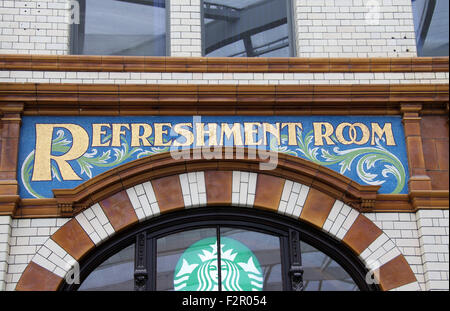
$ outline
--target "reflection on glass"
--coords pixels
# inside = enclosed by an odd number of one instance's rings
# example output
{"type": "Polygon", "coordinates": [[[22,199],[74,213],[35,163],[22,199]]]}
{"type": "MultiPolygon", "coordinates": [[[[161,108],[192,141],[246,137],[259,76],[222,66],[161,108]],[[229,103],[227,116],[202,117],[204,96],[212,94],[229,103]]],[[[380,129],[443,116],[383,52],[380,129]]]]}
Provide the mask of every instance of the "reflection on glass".
{"type": "Polygon", "coordinates": [[[93,271],[89,275],[83,282],[78,289],[80,291],[134,291],[134,267],[135,245],[133,244],[115,254],[106,260],[93,271]]]}
{"type": "Polygon", "coordinates": [[[359,289],[350,276],[342,267],[327,255],[308,244],[302,241],[301,243],[302,261],[302,265],[304,269],[303,281],[305,291],[358,291],[359,289]]]}
{"type": "Polygon", "coordinates": [[[78,33],[74,39],[74,54],[101,55],[127,55],[150,56],[162,56],[166,55],[166,19],[165,0],[85,0],[85,5],[82,5],[81,25],[78,28],[78,33]]]}
{"type": "Polygon", "coordinates": [[[288,10],[287,4],[290,1],[268,0],[204,0],[203,10],[204,56],[239,57],[286,57],[291,56],[288,22],[287,14],[288,10]]]}
{"type": "MultiPolygon", "coordinates": [[[[243,290],[254,290],[277,291],[283,290],[282,285],[281,256],[280,245],[280,241],[279,237],[252,231],[234,228],[222,228],[220,235],[222,241],[227,239],[241,243],[246,247],[240,247],[236,246],[234,250],[231,254],[237,254],[235,257],[231,256],[234,264],[243,269],[239,270],[242,283],[250,281],[250,286],[243,290]]],[[[236,243],[229,243],[229,248],[224,247],[225,251],[229,251],[236,243]]],[[[225,284],[226,277],[223,277],[225,284]]]]}
{"type": "Polygon", "coordinates": [[[202,283],[203,278],[198,278],[199,275],[206,272],[207,268],[214,281],[219,279],[213,275],[217,273],[217,260],[213,263],[213,247],[217,245],[216,234],[216,229],[207,228],[181,232],[157,239],[157,256],[156,279],[156,289],[161,291],[185,290],[188,288],[196,288],[192,290],[207,288],[212,291],[214,287],[214,282],[207,283],[205,279],[202,283]],[[201,271],[198,269],[202,260],[209,261],[209,265],[201,271]],[[186,249],[188,251],[185,255],[186,249]]]}
{"type": "Polygon", "coordinates": [[[220,234],[220,254],[218,253],[217,233],[215,229],[198,229],[166,236],[157,240],[157,277],[156,284],[157,290],[198,291],[245,291],[282,290],[280,242],[278,237],[242,229],[222,228],[220,234]],[[220,256],[220,266],[218,265],[220,256]]]}
{"type": "Polygon", "coordinates": [[[412,3],[418,56],[449,56],[449,0],[413,0],[412,3]]]}

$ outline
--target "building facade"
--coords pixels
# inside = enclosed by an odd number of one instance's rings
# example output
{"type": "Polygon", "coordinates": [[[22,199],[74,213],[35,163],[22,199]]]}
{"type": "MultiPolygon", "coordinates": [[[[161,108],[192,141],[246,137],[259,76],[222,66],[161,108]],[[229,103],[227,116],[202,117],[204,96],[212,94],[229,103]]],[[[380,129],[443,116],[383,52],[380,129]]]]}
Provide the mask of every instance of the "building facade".
{"type": "Polygon", "coordinates": [[[449,290],[449,256],[448,1],[336,0],[207,1],[193,0],[118,1],[114,0],[48,0],[0,1],[0,291],[25,290],[449,290]]]}

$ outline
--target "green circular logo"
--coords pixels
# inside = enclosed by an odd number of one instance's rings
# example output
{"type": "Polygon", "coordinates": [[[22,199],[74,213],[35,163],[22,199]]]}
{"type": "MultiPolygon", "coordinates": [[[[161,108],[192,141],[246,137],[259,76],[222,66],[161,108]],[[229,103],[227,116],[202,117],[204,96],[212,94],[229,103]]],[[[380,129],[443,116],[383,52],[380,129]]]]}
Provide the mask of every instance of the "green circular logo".
{"type": "MultiPolygon", "coordinates": [[[[200,240],[187,248],[180,258],[176,266],[174,274],[174,289],[177,291],[217,291],[219,276],[217,246],[217,241],[216,237],[211,237],[200,240]]],[[[222,291],[261,291],[263,288],[263,274],[258,260],[251,250],[239,241],[225,237],[221,239],[221,269],[222,291]]]]}

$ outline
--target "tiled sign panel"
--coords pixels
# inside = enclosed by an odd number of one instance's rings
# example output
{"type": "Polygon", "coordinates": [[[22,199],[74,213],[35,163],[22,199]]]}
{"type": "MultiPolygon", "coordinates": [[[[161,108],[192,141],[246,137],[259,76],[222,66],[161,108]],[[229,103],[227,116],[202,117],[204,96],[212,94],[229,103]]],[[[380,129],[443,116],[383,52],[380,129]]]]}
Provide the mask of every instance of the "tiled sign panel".
{"type": "MultiPolygon", "coordinates": [[[[379,193],[407,193],[408,171],[404,135],[400,117],[354,116],[197,116],[190,117],[180,116],[104,117],[63,117],[25,116],[22,122],[19,158],[20,186],[20,194],[22,198],[48,198],[53,197],[52,189],[70,189],[95,176],[122,164],[145,157],[164,152],[171,152],[173,157],[182,157],[183,150],[202,147],[197,155],[206,158],[211,158],[212,152],[230,146],[254,148],[256,157],[268,158],[267,150],[303,158],[336,171],[364,185],[381,185],[379,193]]],[[[270,162],[276,167],[276,157],[271,157],[270,162]]]]}

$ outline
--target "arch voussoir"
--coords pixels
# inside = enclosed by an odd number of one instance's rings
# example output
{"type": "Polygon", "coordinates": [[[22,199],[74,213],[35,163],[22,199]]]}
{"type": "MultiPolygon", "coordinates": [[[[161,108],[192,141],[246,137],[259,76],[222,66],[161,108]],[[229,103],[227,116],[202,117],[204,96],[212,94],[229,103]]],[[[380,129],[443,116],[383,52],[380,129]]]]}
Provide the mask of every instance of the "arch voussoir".
{"type": "Polygon", "coordinates": [[[93,249],[119,232],[138,223],[160,215],[190,208],[203,208],[207,206],[233,206],[268,210],[280,214],[291,217],[320,229],[353,251],[373,274],[383,290],[418,289],[417,280],[405,259],[391,239],[358,209],[360,203],[376,197],[377,187],[359,185],[334,172],[327,175],[327,169],[319,168],[316,164],[282,155],[280,167],[272,171],[257,171],[253,169],[256,162],[236,159],[226,165],[213,165],[208,160],[192,162],[171,161],[168,155],[159,155],[153,159],[140,159],[107,173],[113,188],[108,188],[109,183],[103,179],[101,187],[92,182],[71,190],[55,191],[56,199],[80,207],[72,219],[55,232],[39,250],[25,270],[17,286],[16,290],[56,290],[75,264],[93,249]],[[47,280],[39,285],[32,280],[36,277],[47,280]],[[323,188],[331,188],[337,179],[333,192],[323,188]],[[235,160],[237,169],[231,169],[235,160]],[[289,170],[288,176],[282,175],[289,170]]]}

